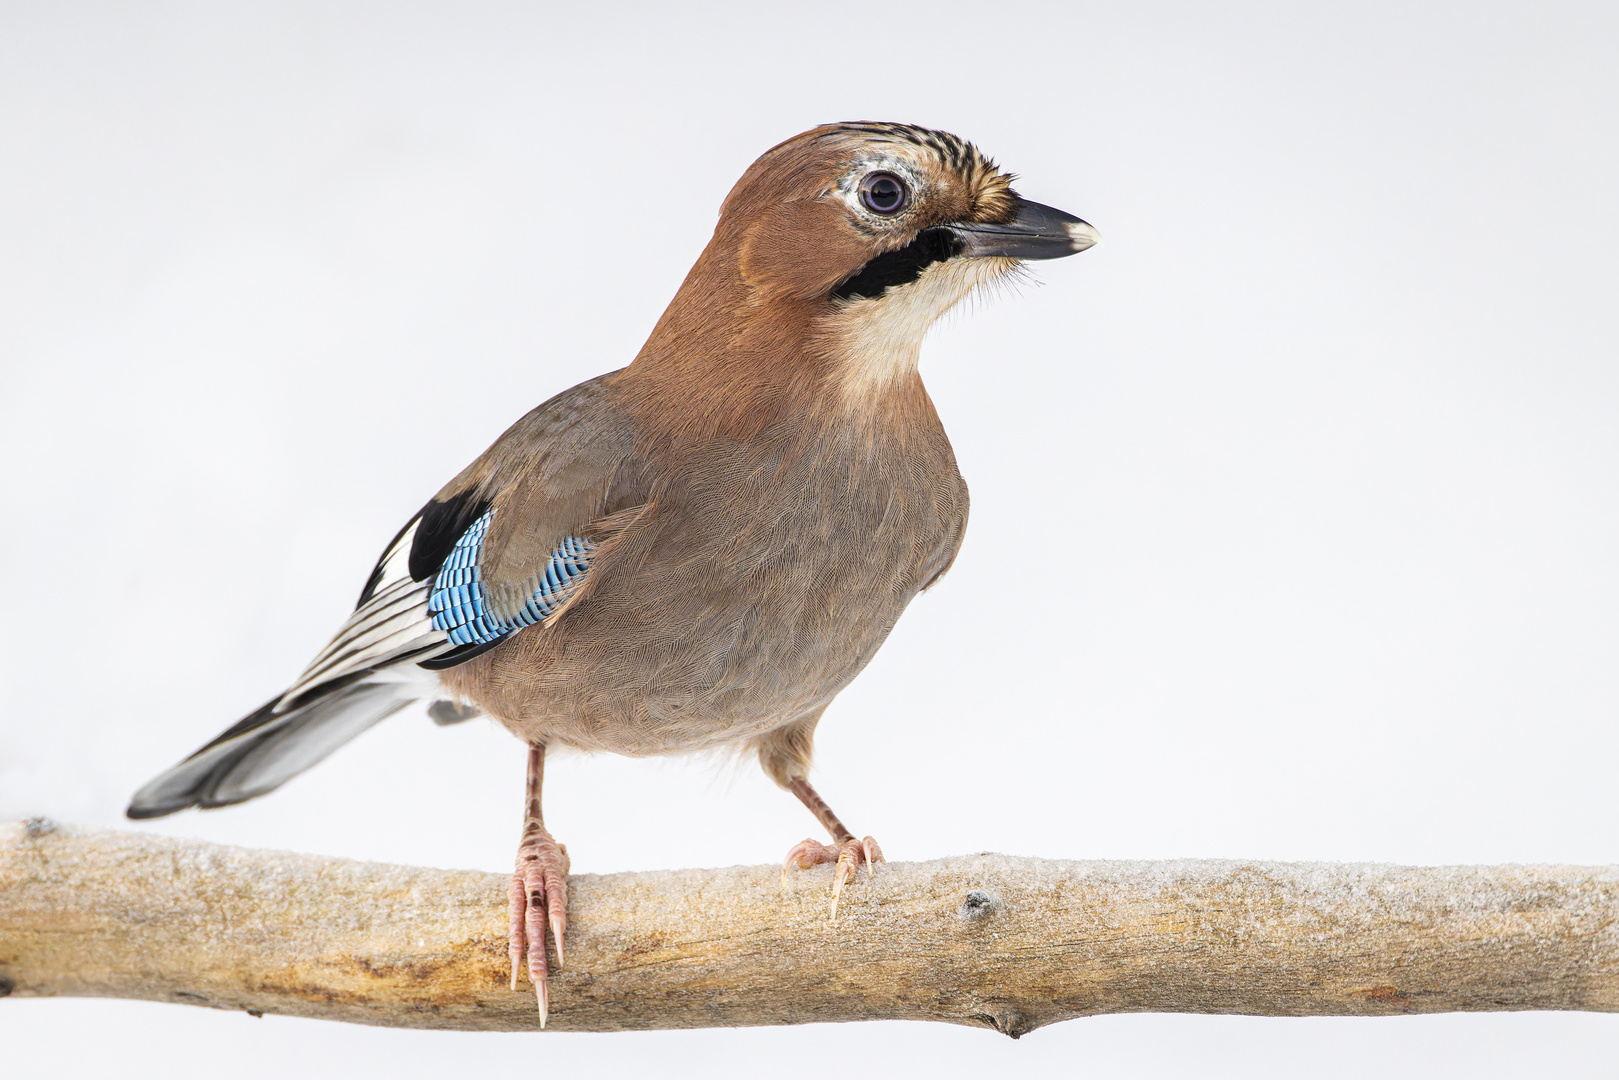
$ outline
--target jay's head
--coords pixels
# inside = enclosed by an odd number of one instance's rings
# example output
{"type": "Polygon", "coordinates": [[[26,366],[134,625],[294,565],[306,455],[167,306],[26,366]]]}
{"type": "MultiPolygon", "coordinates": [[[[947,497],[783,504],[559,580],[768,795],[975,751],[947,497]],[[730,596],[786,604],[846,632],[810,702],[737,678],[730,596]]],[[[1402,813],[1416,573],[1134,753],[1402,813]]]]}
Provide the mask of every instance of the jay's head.
{"type": "Polygon", "coordinates": [[[1010,186],[1013,178],[971,144],[951,134],[909,125],[862,122],[825,125],[796,136],[769,150],[748,169],[723,202],[716,233],[641,357],[668,370],[713,370],[734,396],[753,383],[766,386],[816,373],[834,381],[846,402],[860,403],[914,375],[923,337],[935,320],[976,289],[1013,273],[1024,260],[1060,258],[1089,248],[1100,238],[1090,225],[1071,214],[1024,199],[1010,186]]]}
{"type": "Polygon", "coordinates": [[[723,259],[744,287],[748,306],[808,308],[826,332],[862,352],[912,353],[933,321],[974,290],[1009,274],[1024,260],[1060,258],[1087,249],[1100,239],[1092,226],[1071,214],[1024,199],[1010,186],[1013,178],[971,144],[951,134],[908,125],[864,122],[820,126],[777,145],[752,164],[724,201],[711,253],[723,259]]]}

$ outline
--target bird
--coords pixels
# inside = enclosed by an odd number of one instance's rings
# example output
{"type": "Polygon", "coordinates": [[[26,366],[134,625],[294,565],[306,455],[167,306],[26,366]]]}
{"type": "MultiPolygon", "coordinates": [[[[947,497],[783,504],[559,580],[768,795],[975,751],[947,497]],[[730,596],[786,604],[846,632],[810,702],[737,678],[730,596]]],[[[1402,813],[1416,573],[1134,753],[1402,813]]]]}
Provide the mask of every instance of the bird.
{"type": "Polygon", "coordinates": [[[968,522],[968,491],[918,368],[923,337],[938,318],[972,293],[1017,274],[1024,261],[1062,258],[1097,244],[1098,232],[1082,218],[1020,197],[1010,175],[966,139],[924,126],[864,121],[821,125],[777,144],[752,163],[723,201],[714,233],[631,364],[568,389],[528,412],[422,506],[387,545],[338,633],[288,688],[137,791],[126,812],[132,820],[234,804],[267,794],[386,717],[419,700],[444,725],[487,713],[528,747],[524,820],[508,896],[511,990],[526,972],[543,1028],[549,1012],[547,929],[564,964],[569,856],[544,825],[541,796],[547,748],[657,755],[723,750],[755,754],[766,774],[803,803],[831,836],[829,844],[808,838],[788,851],[782,872],[833,862],[832,913],[846,884],[884,859],[879,844],[848,829],[807,779],[817,725],[830,702],[870,661],[911,600],[951,568],[968,522]]]}

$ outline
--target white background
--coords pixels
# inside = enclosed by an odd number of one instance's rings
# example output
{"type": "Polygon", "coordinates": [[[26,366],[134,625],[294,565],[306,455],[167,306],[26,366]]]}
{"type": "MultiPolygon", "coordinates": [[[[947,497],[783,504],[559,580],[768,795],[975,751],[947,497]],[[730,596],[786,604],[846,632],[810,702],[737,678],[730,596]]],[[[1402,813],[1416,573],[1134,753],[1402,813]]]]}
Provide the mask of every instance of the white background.
{"type": "MultiPolygon", "coordinates": [[[[926,347],[923,369],[973,492],[972,524],[954,573],[920,601],[822,723],[816,780],[845,819],[904,861],[982,850],[1077,858],[1235,857],[1412,863],[1619,862],[1619,429],[1618,21],[1613,4],[818,5],[98,4],[9,1],[0,7],[0,465],[3,474],[0,812],[116,827],[132,790],[286,684],[344,616],[382,545],[427,496],[533,403],[631,358],[707,237],[721,198],[751,160],[776,141],[822,121],[865,118],[919,122],[968,136],[1020,175],[1022,193],[1093,220],[1105,244],[946,321],[926,347]]],[[[932,1024],[544,1037],[396,1032],[149,1003],[0,1001],[4,1071],[18,1077],[589,1075],[731,1076],[986,1069],[1097,1076],[1608,1076],[1619,1053],[1619,1016],[1541,1014],[1326,1020],[1134,1016],[1068,1022],[1022,1039],[932,1024]]],[[[230,811],[185,814],[141,827],[225,842],[439,866],[507,868],[520,819],[522,752],[485,720],[441,731],[412,709],[272,796],[230,811]]],[[[768,862],[815,828],[804,810],[747,765],[574,757],[550,770],[546,814],[582,872],[768,862]]]]}

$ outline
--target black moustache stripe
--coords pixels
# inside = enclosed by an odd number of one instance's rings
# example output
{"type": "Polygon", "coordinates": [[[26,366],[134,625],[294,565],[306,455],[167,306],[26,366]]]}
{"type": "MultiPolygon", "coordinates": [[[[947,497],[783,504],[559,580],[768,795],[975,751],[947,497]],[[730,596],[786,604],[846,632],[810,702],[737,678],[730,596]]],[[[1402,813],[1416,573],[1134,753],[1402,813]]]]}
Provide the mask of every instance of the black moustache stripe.
{"type": "Polygon", "coordinates": [[[875,298],[891,287],[901,286],[915,281],[928,266],[948,259],[962,252],[965,244],[948,228],[925,229],[907,246],[875,257],[833,289],[830,296],[842,299],[875,298]]]}

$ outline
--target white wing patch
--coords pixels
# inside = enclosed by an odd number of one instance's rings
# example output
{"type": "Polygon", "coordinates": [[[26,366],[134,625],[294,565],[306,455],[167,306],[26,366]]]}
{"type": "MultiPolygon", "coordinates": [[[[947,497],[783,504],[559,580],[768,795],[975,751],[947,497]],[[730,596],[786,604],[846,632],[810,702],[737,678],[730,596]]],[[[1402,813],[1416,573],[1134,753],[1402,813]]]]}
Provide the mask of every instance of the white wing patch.
{"type": "MultiPolygon", "coordinates": [[[[369,598],[347,620],[329,643],[277,702],[274,712],[285,712],[308,690],[362,671],[370,671],[408,659],[418,661],[435,657],[453,648],[445,631],[435,628],[427,603],[434,581],[415,582],[410,576],[407,563],[417,527],[415,523],[403,532],[385,554],[379,564],[381,572],[369,598]]],[[[437,676],[412,664],[400,664],[391,675],[410,681],[430,680],[436,687],[437,676]]]]}

